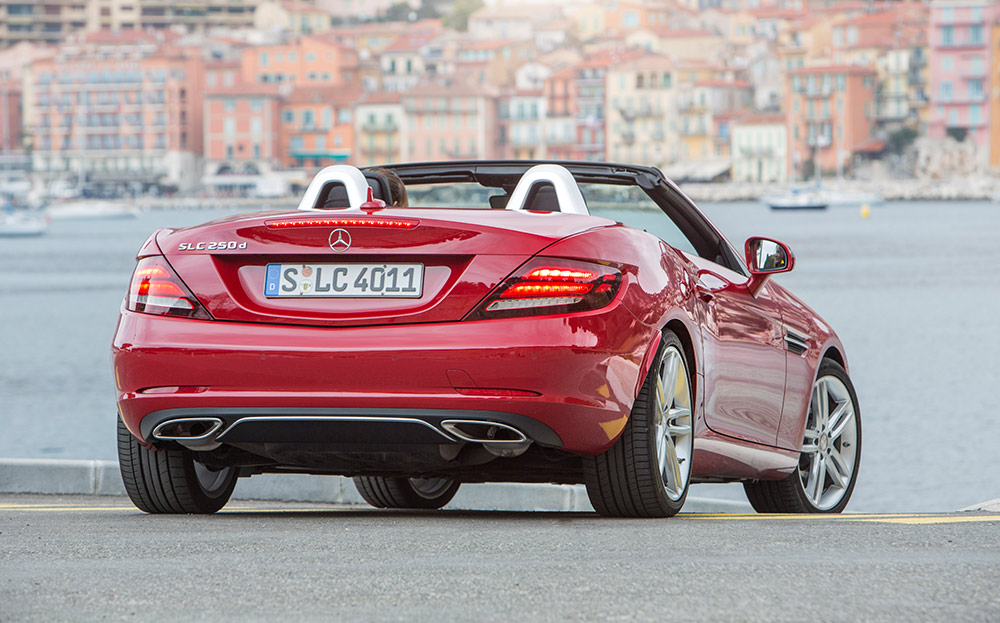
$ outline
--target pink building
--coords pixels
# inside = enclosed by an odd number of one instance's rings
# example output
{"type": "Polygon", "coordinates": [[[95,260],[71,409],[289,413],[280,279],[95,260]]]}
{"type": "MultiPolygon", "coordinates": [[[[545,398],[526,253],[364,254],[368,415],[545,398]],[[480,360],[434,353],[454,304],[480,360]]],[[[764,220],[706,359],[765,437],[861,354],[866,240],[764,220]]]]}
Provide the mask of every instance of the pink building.
{"type": "Polygon", "coordinates": [[[221,194],[244,194],[255,188],[258,176],[277,168],[281,161],[282,132],[281,115],[282,98],[279,92],[279,85],[237,82],[227,85],[224,79],[220,84],[206,91],[203,104],[204,118],[205,174],[201,182],[213,192],[221,194]]]}
{"type": "Polygon", "coordinates": [[[992,0],[976,0],[952,1],[940,0],[932,3],[929,39],[930,77],[930,100],[931,108],[927,131],[931,137],[941,138],[949,134],[957,138],[970,137],[976,144],[986,146],[989,142],[989,95],[992,87],[989,69],[992,61],[991,54],[1000,54],[1000,50],[990,50],[990,27],[1000,16],[1000,5],[992,0]]]}
{"type": "Polygon", "coordinates": [[[157,186],[190,190],[198,185],[198,162],[202,154],[202,106],[203,65],[199,49],[170,45],[173,36],[134,31],[100,31],[63,42],[55,56],[32,62],[31,97],[25,98],[26,118],[32,120],[33,171],[45,180],[75,177],[85,178],[87,183],[113,187],[157,186]]]}
{"type": "Polygon", "coordinates": [[[408,137],[403,159],[414,161],[434,161],[454,159],[483,159],[496,158],[498,154],[497,99],[488,86],[469,84],[453,80],[442,80],[418,85],[403,94],[402,102],[409,125],[407,129],[408,137]]]}

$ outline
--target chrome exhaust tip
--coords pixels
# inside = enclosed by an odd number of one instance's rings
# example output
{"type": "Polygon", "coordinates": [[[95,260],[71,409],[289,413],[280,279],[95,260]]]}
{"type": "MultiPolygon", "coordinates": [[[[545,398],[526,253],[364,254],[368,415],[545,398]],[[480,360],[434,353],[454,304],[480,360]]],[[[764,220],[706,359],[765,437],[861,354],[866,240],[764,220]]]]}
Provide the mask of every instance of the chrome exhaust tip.
{"type": "Polygon", "coordinates": [[[156,426],[152,432],[152,437],[157,440],[168,441],[175,441],[189,449],[203,451],[212,450],[222,445],[214,440],[223,426],[223,421],[218,418],[181,418],[165,421],[156,426]]]}
{"type": "Polygon", "coordinates": [[[532,443],[523,432],[509,425],[497,422],[472,420],[443,420],[440,425],[444,430],[463,441],[482,444],[486,450],[495,456],[509,458],[518,456],[524,453],[532,443]]]}

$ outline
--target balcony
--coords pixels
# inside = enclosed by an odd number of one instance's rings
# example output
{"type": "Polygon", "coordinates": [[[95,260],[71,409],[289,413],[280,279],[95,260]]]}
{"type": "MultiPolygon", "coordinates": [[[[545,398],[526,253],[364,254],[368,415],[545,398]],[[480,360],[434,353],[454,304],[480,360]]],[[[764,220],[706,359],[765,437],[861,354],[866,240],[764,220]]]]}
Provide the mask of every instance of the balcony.
{"type": "Polygon", "coordinates": [[[710,135],[705,125],[697,125],[692,127],[682,127],[679,131],[679,135],[687,137],[702,137],[710,135]]]}
{"type": "Polygon", "coordinates": [[[389,145],[366,145],[360,147],[359,150],[363,155],[378,156],[394,156],[399,154],[399,149],[397,146],[389,145]]]}
{"type": "Polygon", "coordinates": [[[822,98],[829,97],[834,91],[832,87],[818,88],[808,89],[803,91],[803,95],[807,98],[822,98]]]}
{"type": "Polygon", "coordinates": [[[743,147],[739,149],[739,152],[742,157],[749,158],[769,158],[775,155],[775,150],[769,146],[765,146],[761,147],[743,147]]]}
{"type": "Polygon", "coordinates": [[[636,105],[631,104],[618,106],[619,113],[626,119],[630,120],[638,118],[655,118],[663,116],[662,108],[658,105],[652,105],[648,103],[636,105]]]}
{"type": "Polygon", "coordinates": [[[395,133],[399,131],[399,126],[394,122],[373,122],[365,121],[362,126],[362,131],[369,133],[395,133]]]}

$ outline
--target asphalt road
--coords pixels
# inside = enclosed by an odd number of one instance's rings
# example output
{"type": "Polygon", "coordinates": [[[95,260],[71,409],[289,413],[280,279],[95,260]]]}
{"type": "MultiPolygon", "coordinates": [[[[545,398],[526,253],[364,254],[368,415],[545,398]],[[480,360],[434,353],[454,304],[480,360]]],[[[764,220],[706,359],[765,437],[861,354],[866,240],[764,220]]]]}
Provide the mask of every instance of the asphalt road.
{"type": "Polygon", "coordinates": [[[202,620],[585,621],[999,621],[1000,613],[1000,514],[795,516],[684,515],[668,520],[608,520],[589,513],[525,513],[450,511],[403,513],[319,505],[233,502],[220,514],[208,517],[143,515],[121,498],[0,495],[0,621],[202,620]]]}

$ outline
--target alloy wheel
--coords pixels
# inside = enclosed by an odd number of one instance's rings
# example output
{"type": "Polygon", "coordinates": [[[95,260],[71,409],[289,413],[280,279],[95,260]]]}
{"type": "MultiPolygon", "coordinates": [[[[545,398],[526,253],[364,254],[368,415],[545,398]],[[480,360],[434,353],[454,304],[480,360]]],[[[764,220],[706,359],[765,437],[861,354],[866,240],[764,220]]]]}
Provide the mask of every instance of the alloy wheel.
{"type": "Polygon", "coordinates": [[[841,502],[852,481],[856,462],[858,429],[855,406],[850,391],[841,380],[833,376],[823,376],[816,381],[813,387],[799,464],[799,480],[810,503],[819,510],[829,510],[841,502]]]}
{"type": "Polygon", "coordinates": [[[689,480],[693,450],[693,431],[690,383],[683,356],[675,346],[669,346],[663,353],[656,379],[655,394],[655,435],[658,466],[667,495],[673,501],[679,500],[684,494],[689,480]]]}

